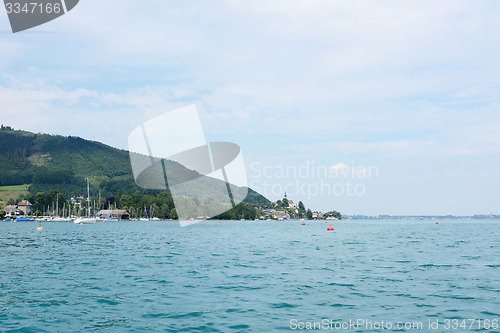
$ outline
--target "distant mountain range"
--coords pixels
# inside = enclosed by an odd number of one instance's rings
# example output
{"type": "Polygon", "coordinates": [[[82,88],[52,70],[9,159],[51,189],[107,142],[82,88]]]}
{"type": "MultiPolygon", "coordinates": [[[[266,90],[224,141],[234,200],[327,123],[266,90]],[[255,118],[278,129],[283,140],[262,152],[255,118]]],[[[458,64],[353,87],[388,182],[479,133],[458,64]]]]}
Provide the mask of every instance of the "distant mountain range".
{"type": "MultiPolygon", "coordinates": [[[[51,190],[57,190],[67,197],[86,194],[85,178],[89,178],[92,193],[100,190],[103,197],[107,197],[122,194],[149,194],[154,191],[140,188],[135,183],[130,163],[128,151],[114,148],[99,142],[86,140],[78,137],[37,134],[25,131],[17,130],[1,125],[0,130],[0,186],[27,184],[31,184],[29,191],[34,194],[51,190]]],[[[191,179],[196,172],[188,169],[173,161],[165,161],[165,167],[169,175],[174,175],[180,179],[191,179]]],[[[203,188],[192,188],[193,196],[198,192],[219,186],[222,181],[204,176],[202,182],[196,185],[203,188]]],[[[263,205],[270,202],[267,198],[248,188],[248,195],[244,202],[257,205],[263,205]]]]}

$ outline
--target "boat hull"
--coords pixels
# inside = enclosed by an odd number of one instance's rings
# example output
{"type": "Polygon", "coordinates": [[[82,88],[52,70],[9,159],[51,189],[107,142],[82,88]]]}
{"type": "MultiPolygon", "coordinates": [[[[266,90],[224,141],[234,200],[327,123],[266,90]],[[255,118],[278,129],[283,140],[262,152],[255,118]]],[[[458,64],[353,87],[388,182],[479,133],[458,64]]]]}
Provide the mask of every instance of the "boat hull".
{"type": "Polygon", "coordinates": [[[51,219],[45,220],[48,222],[74,222],[74,220],[73,219],[65,218],[53,218],[55,219],[51,219]]]}
{"type": "Polygon", "coordinates": [[[97,219],[95,218],[78,218],[74,220],[75,225],[76,224],[93,224],[97,223],[97,219]]]}

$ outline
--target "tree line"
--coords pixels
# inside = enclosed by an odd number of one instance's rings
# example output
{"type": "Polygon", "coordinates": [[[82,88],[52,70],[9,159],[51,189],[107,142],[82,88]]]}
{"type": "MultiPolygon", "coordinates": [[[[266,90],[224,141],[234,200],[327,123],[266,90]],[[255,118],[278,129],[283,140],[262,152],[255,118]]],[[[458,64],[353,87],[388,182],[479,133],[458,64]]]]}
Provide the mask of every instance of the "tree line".
{"type": "MultiPolygon", "coordinates": [[[[62,193],[56,190],[50,190],[46,192],[39,192],[36,194],[20,195],[17,200],[11,199],[8,204],[15,204],[23,200],[29,200],[32,205],[32,215],[36,216],[49,215],[55,215],[57,211],[61,215],[83,215],[96,213],[103,209],[112,209],[127,210],[133,218],[150,217],[157,217],[161,219],[178,219],[177,212],[171,195],[167,192],[158,193],[154,190],[152,194],[121,194],[104,198],[100,198],[97,196],[91,196],[89,207],[87,199],[78,198],[73,201],[68,198],[62,193]]],[[[245,218],[246,219],[256,219],[259,215],[255,207],[247,203],[240,203],[239,205],[217,216],[212,219],[223,219],[232,220],[245,218]]],[[[196,203],[196,198],[191,200],[196,203]]]]}

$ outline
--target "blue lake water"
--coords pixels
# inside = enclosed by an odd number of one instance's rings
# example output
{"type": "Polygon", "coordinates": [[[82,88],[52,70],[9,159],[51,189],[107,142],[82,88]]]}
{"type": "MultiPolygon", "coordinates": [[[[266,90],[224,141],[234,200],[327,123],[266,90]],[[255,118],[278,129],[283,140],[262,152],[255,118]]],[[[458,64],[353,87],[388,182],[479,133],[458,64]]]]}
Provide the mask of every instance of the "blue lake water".
{"type": "MultiPolygon", "coordinates": [[[[114,222],[82,226],[71,223],[44,223],[44,232],[36,231],[37,223],[0,223],[0,332],[255,332],[300,331],[301,325],[326,320],[339,324],[362,319],[376,325],[330,331],[374,332],[388,331],[376,326],[381,321],[392,323],[422,322],[422,329],[392,327],[389,331],[408,332],[443,332],[445,321],[469,319],[492,321],[500,319],[500,222],[490,221],[408,221],[338,221],[327,224],[323,221],[289,222],[202,222],[182,229],[176,222],[114,222]],[[439,330],[431,330],[427,325],[438,320],[439,330]],[[325,229],[329,225],[336,227],[333,232],[325,229]]],[[[455,331],[500,332],[491,325],[488,330],[475,321],[475,326],[455,331]]]]}

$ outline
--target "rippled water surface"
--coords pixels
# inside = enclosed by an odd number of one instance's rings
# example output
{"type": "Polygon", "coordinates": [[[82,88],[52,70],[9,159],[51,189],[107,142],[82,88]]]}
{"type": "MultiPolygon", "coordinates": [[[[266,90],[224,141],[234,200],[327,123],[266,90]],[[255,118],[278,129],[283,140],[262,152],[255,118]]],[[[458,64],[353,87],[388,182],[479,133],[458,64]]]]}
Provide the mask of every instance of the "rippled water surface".
{"type": "MultiPolygon", "coordinates": [[[[114,222],[82,226],[69,223],[45,223],[43,232],[36,231],[36,223],[0,223],[0,330],[8,332],[243,332],[291,331],[291,322],[312,322],[327,319],[340,322],[362,318],[374,321],[421,321],[426,332],[429,320],[462,319],[500,319],[500,276],[499,223],[483,221],[423,221],[340,221],[333,223],[307,221],[305,227],[299,222],[203,222],[184,228],[173,222],[114,222]],[[330,223],[336,228],[333,232],[325,230],[330,223]]],[[[381,330],[358,328],[357,332],[381,330]]]]}

